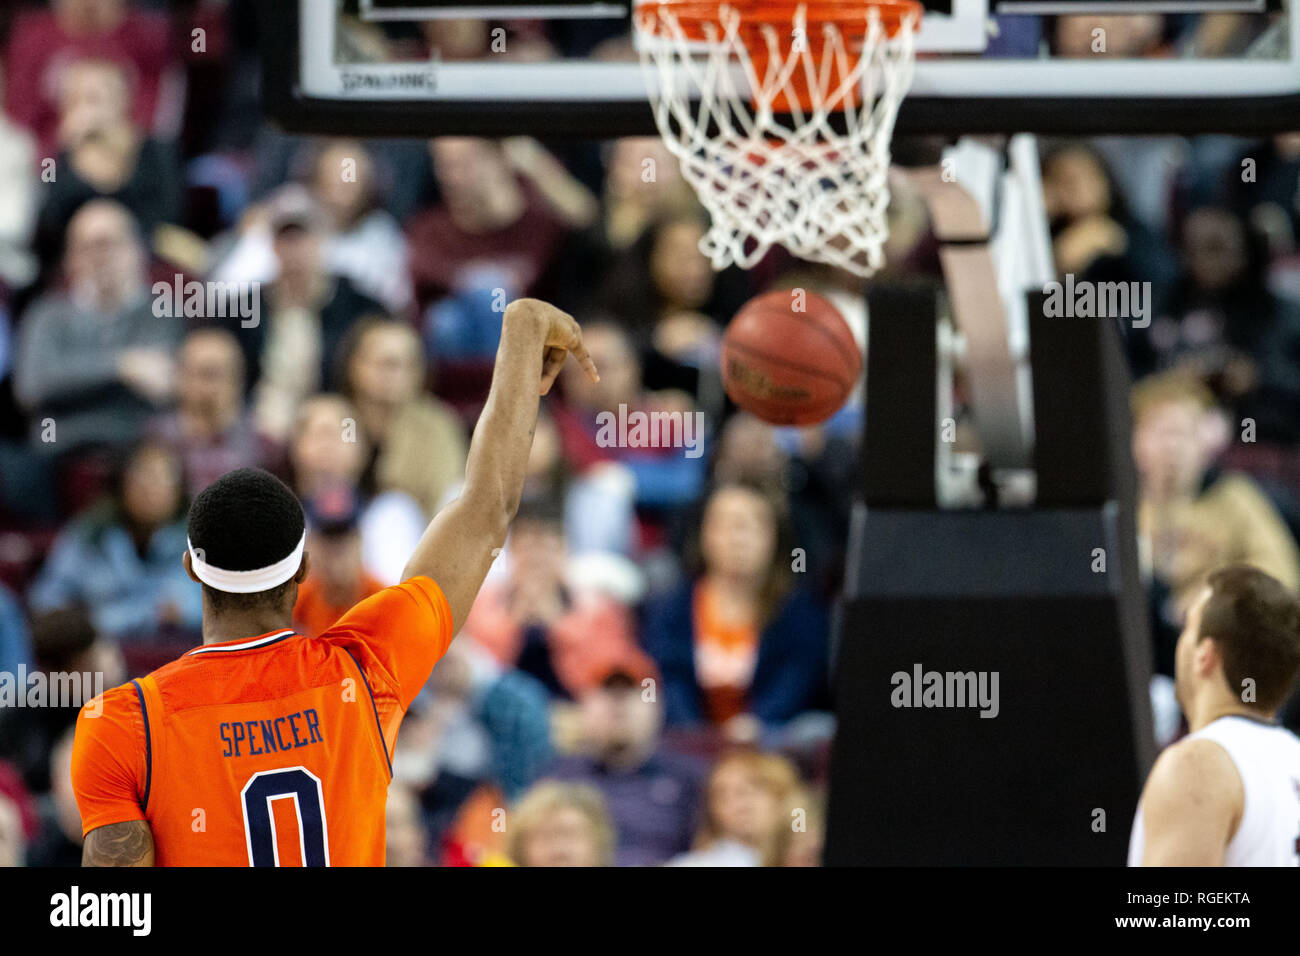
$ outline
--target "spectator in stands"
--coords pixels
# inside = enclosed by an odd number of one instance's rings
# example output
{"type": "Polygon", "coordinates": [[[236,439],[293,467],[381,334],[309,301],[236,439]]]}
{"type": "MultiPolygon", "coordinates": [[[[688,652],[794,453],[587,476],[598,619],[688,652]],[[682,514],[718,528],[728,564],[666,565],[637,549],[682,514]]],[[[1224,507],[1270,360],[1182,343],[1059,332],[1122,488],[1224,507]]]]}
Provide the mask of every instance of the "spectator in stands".
{"type": "Polygon", "coordinates": [[[504,809],[508,803],[503,793],[495,787],[481,784],[457,809],[455,815],[438,838],[440,866],[508,866],[513,865],[507,854],[507,834],[502,824],[504,809]]]}
{"type": "Polygon", "coordinates": [[[68,220],[79,207],[94,197],[113,199],[129,209],[147,241],[161,223],[177,223],[180,211],[180,189],[177,158],[169,145],[143,135],[130,117],[129,80],[122,63],[92,58],[72,64],[61,74],[58,176],[44,186],[44,201],[38,226],[38,251],[44,263],[53,263],[68,220]]]}
{"type": "Polygon", "coordinates": [[[49,293],[31,304],[21,324],[14,379],[15,394],[30,417],[33,444],[39,449],[66,451],[89,443],[122,444],[137,438],[149,416],[172,395],[173,352],[182,335],[182,318],[153,314],[145,274],[146,253],[135,222],[125,208],[110,200],[93,200],[79,209],[68,225],[65,261],[67,291],[49,293]]]}
{"type": "Polygon", "coordinates": [[[549,867],[571,866],[582,867],[609,866],[613,861],[615,834],[600,792],[588,786],[543,781],[523,796],[510,814],[510,857],[517,865],[549,867]]]}
{"type": "Polygon", "coordinates": [[[1234,208],[1257,230],[1269,236],[1271,247],[1281,252],[1293,252],[1300,244],[1300,131],[1276,135],[1261,150],[1256,143],[1251,143],[1247,153],[1239,156],[1231,163],[1226,179],[1229,196],[1234,208]],[[1247,158],[1256,162],[1254,180],[1244,181],[1242,164],[1247,158]]]}
{"type": "Polygon", "coordinates": [[[699,245],[709,226],[707,215],[697,206],[670,211],[649,224],[611,271],[602,307],[634,327],[645,344],[652,344],[666,354],[684,357],[692,353],[715,354],[720,323],[727,321],[747,296],[749,286],[743,285],[746,294],[737,294],[713,269],[699,245]]]}
{"type": "Polygon", "coordinates": [[[1274,8],[1260,8],[1259,12],[1210,11],[1191,20],[1179,38],[1179,56],[1206,59],[1248,57],[1250,48],[1268,31],[1274,8]]]}
{"type": "MultiPolygon", "coordinates": [[[[376,199],[400,223],[406,223],[426,202],[435,185],[427,141],[405,138],[368,139],[364,140],[367,150],[376,163],[376,199]]],[[[287,181],[309,181],[312,168],[311,159],[321,147],[320,143],[280,132],[270,124],[262,122],[256,133],[252,170],[246,173],[245,180],[249,195],[260,201],[273,194],[287,181]]],[[[253,222],[245,221],[242,233],[246,238],[258,218],[258,207],[250,208],[253,222]]],[[[255,49],[245,54],[257,59],[255,49]]],[[[409,285],[409,274],[403,281],[409,285]]]]}
{"type": "Polygon", "coordinates": [[[85,58],[105,59],[122,65],[132,90],[130,116],[137,127],[150,132],[156,128],[165,76],[172,63],[168,23],[162,15],[132,7],[128,0],[52,0],[49,10],[28,10],[15,18],[4,59],[8,113],[36,135],[42,156],[53,156],[59,123],[58,100],[64,74],[72,63],[85,58]]]}
{"type": "Polygon", "coordinates": [[[776,428],[743,411],[731,416],[721,431],[712,463],[712,481],[716,484],[739,482],[759,486],[788,502],[792,538],[800,543],[806,557],[807,580],[820,590],[836,586],[843,570],[857,458],[857,435],[838,434],[826,426],[799,428],[776,428]]]}
{"type": "Polygon", "coordinates": [[[1238,214],[1222,207],[1202,207],[1187,215],[1182,231],[1184,270],[1165,311],[1157,316],[1143,337],[1135,340],[1138,371],[1178,368],[1203,378],[1238,421],[1248,418],[1255,421],[1257,440],[1292,444],[1300,440],[1300,306],[1278,298],[1269,290],[1267,280],[1267,251],[1263,241],[1238,214]]]}
{"type": "Polygon", "coordinates": [[[439,17],[421,20],[411,25],[415,29],[399,32],[382,30],[382,24],[357,16],[354,3],[340,9],[336,58],[341,63],[384,63],[429,60],[434,57],[443,62],[483,60],[490,56],[534,62],[556,58],[555,50],[550,46],[541,20],[510,20],[501,26],[501,47],[497,47],[497,26],[501,23],[474,17],[439,17]]]}
{"type": "Polygon", "coordinates": [[[30,640],[26,621],[15,595],[0,582],[0,674],[15,674],[20,666],[32,666],[32,660],[30,640]]]}
{"type": "Polygon", "coordinates": [[[605,173],[598,220],[577,236],[556,265],[558,304],[576,313],[584,313],[600,307],[602,290],[594,286],[590,278],[606,276],[620,259],[651,225],[681,210],[694,209],[698,204],[694,194],[681,175],[679,162],[667,148],[661,137],[626,137],[609,142],[602,147],[605,173]]]}
{"type": "Polygon", "coordinates": [[[341,347],[341,392],[353,402],[372,450],[362,485],[372,490],[405,492],[418,502],[425,514],[431,517],[443,505],[454,487],[463,479],[467,448],[463,425],[448,406],[423,391],[426,368],[419,338],[408,324],[382,317],[367,317],[356,323],[341,347]]]}
{"type": "Polygon", "coordinates": [[[791,827],[780,827],[776,850],[777,865],[788,867],[821,867],[825,836],[825,821],[824,800],[814,793],[804,790],[790,800],[793,808],[791,827]]]}
{"type": "Polygon", "coordinates": [[[487,653],[469,641],[454,641],[404,720],[394,754],[394,778],[418,791],[424,823],[435,842],[443,840],[455,826],[465,807],[483,803],[486,796],[490,806],[498,807],[530,786],[552,759],[546,690],[527,674],[502,669],[487,653]]]}
{"type": "Polygon", "coordinates": [[[389,787],[386,808],[385,830],[386,842],[385,863],[386,867],[425,867],[430,865],[427,854],[428,837],[419,813],[419,802],[411,788],[398,782],[392,782],[389,787]]]}
{"type": "Polygon", "coordinates": [[[529,458],[522,500],[532,505],[561,511],[563,515],[565,544],[572,555],[600,554],[629,556],[637,541],[634,504],[635,479],[628,468],[614,461],[596,462],[579,474],[572,469],[564,454],[559,431],[548,404],[543,404],[540,409],[529,458]]]}
{"type": "MultiPolygon", "coordinates": [[[[38,836],[40,829],[40,821],[35,801],[17,766],[0,758],[0,804],[6,805],[12,813],[16,814],[18,831],[16,835],[11,832],[6,835],[0,834],[0,844],[8,840],[8,849],[0,852],[18,852],[18,862],[9,865],[22,866],[26,845],[38,836]]],[[[42,776],[48,778],[48,760],[42,776]]],[[[4,724],[4,717],[0,714],[0,724],[4,724]]]]}
{"type": "Polygon", "coordinates": [[[785,833],[791,829],[795,811],[803,793],[797,770],[787,759],[776,755],[744,749],[728,753],[717,761],[706,785],[705,814],[692,851],[669,861],[672,866],[766,866],[781,865],[780,848],[786,840],[785,833]]]}
{"type": "Polygon", "coordinates": [[[471,643],[461,642],[443,658],[446,666],[432,676],[427,690],[443,727],[439,749],[439,764],[468,776],[469,767],[481,760],[477,775],[499,788],[511,800],[534,782],[552,758],[545,691],[535,680],[523,673],[500,667],[471,643]],[[476,736],[487,742],[486,751],[474,756],[476,749],[469,741],[476,736]]]}
{"type": "Polygon", "coordinates": [[[1058,55],[1065,58],[1084,58],[1098,56],[1118,58],[1136,58],[1160,55],[1165,27],[1164,17],[1153,13],[1136,15],[1131,13],[1110,16],[1091,14],[1056,17],[1055,36],[1055,49],[1058,55]]]}
{"type": "Polygon", "coordinates": [[[673,210],[650,224],[613,267],[605,284],[602,311],[619,319],[632,332],[632,339],[641,356],[644,385],[652,391],[678,390],[690,396],[697,406],[718,417],[725,399],[718,371],[722,327],[754,293],[754,274],[734,267],[716,274],[699,245],[710,223],[698,205],[673,210]]]}
{"type": "MultiPolygon", "coordinates": [[[[297,147],[288,170],[298,169],[303,186],[292,186],[289,194],[306,195],[317,204],[326,235],[322,252],[328,271],[347,279],[357,292],[379,302],[386,312],[404,315],[412,306],[406,237],[397,219],[380,205],[381,185],[371,148],[358,140],[334,139],[311,148],[297,147]]],[[[212,278],[222,281],[269,282],[275,278],[276,266],[270,223],[277,202],[283,202],[284,190],[279,190],[267,201],[245,212],[240,232],[213,271],[212,278]]]]}
{"type": "Polygon", "coordinates": [[[25,834],[23,829],[20,811],[17,802],[0,792],[0,868],[12,868],[24,865],[25,853],[25,834]]]}
{"type": "Polygon", "coordinates": [[[1216,454],[1211,413],[1214,397],[1195,377],[1168,372],[1139,382],[1133,390],[1133,448],[1139,483],[1138,522],[1141,562],[1152,587],[1158,673],[1172,676],[1174,648],[1186,608],[1196,586],[1211,570],[1227,564],[1248,563],[1267,572],[1292,589],[1300,585],[1300,551],[1278,512],[1251,479],[1243,474],[1219,472],[1212,463],[1216,454]]]}
{"type": "MultiPolygon", "coordinates": [[[[1164,239],[1131,213],[1112,173],[1098,151],[1087,143],[1071,141],[1046,151],[1042,161],[1044,203],[1052,238],[1053,257],[1059,277],[1072,276],[1076,282],[1150,282],[1147,320],[1157,313],[1175,276],[1175,263],[1164,239]]],[[[1120,316],[1126,332],[1138,316],[1120,316]]]]}
{"type": "Polygon", "coordinates": [[[680,165],[660,137],[622,137],[605,146],[606,177],[603,191],[600,226],[606,243],[613,250],[625,249],[632,245],[652,223],[660,221],[674,210],[695,207],[696,199],[680,174],[680,165]]]}
{"type": "Polygon", "coordinates": [[[546,774],[551,778],[590,785],[602,792],[618,835],[616,865],[657,865],[688,850],[698,821],[704,769],[696,760],[673,752],[661,743],[663,707],[653,691],[657,682],[655,672],[631,659],[626,663],[615,662],[605,668],[604,680],[580,696],[582,754],[561,758],[546,774]]]}
{"type": "Polygon", "coordinates": [[[807,711],[826,709],[829,662],[829,621],[827,608],[806,590],[791,583],[789,552],[782,533],[782,505],[762,489],[740,483],[717,486],[706,499],[699,534],[697,572],[688,580],[648,602],[642,634],[643,645],[655,659],[662,675],[668,726],[713,725],[742,740],[759,728],[777,728],[807,711]]]}
{"type": "Polygon", "coordinates": [[[81,865],[83,838],[81,828],[81,816],[75,798],[72,782],[72,762],[75,725],[66,729],[51,751],[49,759],[49,775],[50,787],[49,800],[41,805],[42,824],[40,837],[28,850],[27,859],[28,865],[38,867],[77,867],[81,865]]]}
{"type": "Polygon", "coordinates": [[[257,433],[245,406],[244,358],[235,335],[226,329],[210,326],[190,331],[181,346],[176,368],[176,408],[152,420],[146,434],[170,446],[182,457],[188,482],[188,492],[192,497],[227,471],[242,467],[274,467],[281,454],[272,442],[257,433]]]}
{"type": "Polygon", "coordinates": [[[365,571],[362,561],[362,544],[359,523],[361,512],[360,502],[353,490],[343,484],[318,491],[304,502],[308,531],[307,550],[311,557],[308,577],[299,587],[293,615],[296,630],[309,637],[315,637],[330,627],[357,603],[382,589],[383,584],[365,571]]]}
{"type": "Polygon", "coordinates": [[[441,204],[414,217],[408,228],[415,293],[422,309],[436,306],[424,316],[426,338],[440,358],[490,357],[495,350],[504,302],[523,294],[539,294],[568,234],[593,222],[597,212],[595,199],[539,144],[525,137],[499,142],[481,139],[447,137],[431,140],[430,149],[442,198],[441,204]]]}
{"type": "Polygon", "coordinates": [[[88,609],[97,630],[106,635],[126,639],[153,638],[161,628],[179,628],[196,633],[201,627],[202,605],[200,586],[189,578],[178,557],[186,550],[186,498],[181,462],[167,445],[145,441],[134,447],[115,471],[112,490],[104,501],[72,521],[59,535],[28,596],[33,608],[44,610],[78,604],[88,609]]]}
{"type": "MultiPolygon", "coordinates": [[[[564,401],[553,406],[552,413],[559,431],[564,455],[570,469],[581,476],[599,462],[614,461],[626,467],[635,481],[635,504],[661,513],[696,502],[702,489],[708,460],[697,449],[674,447],[662,442],[662,433],[639,438],[629,429],[624,443],[607,427],[602,433],[601,420],[616,421],[633,413],[678,415],[683,425],[699,423],[689,397],[678,391],[649,392],[643,387],[642,368],[630,337],[624,329],[607,321],[584,322],[584,343],[600,371],[600,381],[594,384],[566,368],[561,373],[564,401]]],[[[654,546],[662,540],[662,522],[654,515],[643,515],[642,548],[654,546]]],[[[694,428],[693,440],[704,442],[703,428],[694,428]]]]}
{"type": "Polygon", "coordinates": [[[339,139],[331,141],[319,150],[312,163],[311,188],[327,216],[331,232],[327,253],[330,269],[350,280],[359,291],[378,301],[392,314],[404,314],[412,305],[408,247],[401,225],[378,202],[379,183],[373,158],[365,145],[357,140],[339,139]]]}
{"type": "MultiPolygon", "coordinates": [[[[30,624],[35,668],[27,673],[44,675],[48,687],[60,684],[70,689],[80,689],[84,703],[97,691],[119,685],[127,678],[126,666],[118,643],[97,632],[88,614],[81,608],[65,608],[34,615],[30,624]]],[[[59,701],[60,706],[0,708],[0,760],[9,761],[21,775],[28,790],[37,795],[50,790],[50,756],[56,741],[74,727],[79,708],[74,701],[59,701]]]]}
{"type": "Polygon", "coordinates": [[[566,579],[566,555],[562,519],[557,509],[523,503],[511,527],[507,545],[508,573],[484,585],[464,625],[465,632],[505,668],[516,668],[538,679],[553,696],[572,697],[597,686],[611,660],[640,660],[642,668],[650,665],[636,645],[630,611],[607,594],[579,587],[566,579]]]}
{"type": "MultiPolygon", "coordinates": [[[[341,396],[321,393],[304,401],[298,409],[288,447],[293,489],[304,500],[340,485],[357,489],[370,456],[368,443],[359,423],[359,414],[353,405],[341,396]]],[[[359,521],[364,569],[385,586],[396,583],[427,522],[417,502],[404,492],[389,489],[363,499],[359,521]]]]}
{"type": "Polygon", "coordinates": [[[363,316],[383,313],[378,302],[358,292],[349,279],[331,272],[324,257],[327,223],[319,206],[301,187],[288,187],[270,203],[269,224],[278,269],[274,283],[260,288],[260,321],[250,324],[240,323],[239,334],[254,384],[253,405],[257,429],[275,442],[283,441],[291,428],[298,402],[328,384],[340,360],[342,342],[351,326],[363,316]]]}
{"type": "Polygon", "coordinates": [[[744,411],[738,411],[728,418],[719,435],[711,465],[714,482],[740,481],[768,489],[778,495],[784,487],[787,459],[776,438],[777,428],[744,411]]]}
{"type": "MultiPolygon", "coordinates": [[[[31,246],[37,217],[38,201],[37,157],[35,143],[31,135],[0,108],[0,287],[23,288],[36,277],[36,263],[31,246]]],[[[0,362],[0,381],[5,375],[5,363],[0,362]]],[[[0,95],[4,94],[4,77],[0,75],[0,95]]]]}
{"type": "MultiPolygon", "coordinates": [[[[1130,135],[1094,136],[1086,142],[1075,140],[1064,147],[1071,152],[1077,147],[1104,161],[1113,197],[1125,199],[1123,206],[1112,211],[1111,216],[1124,230],[1142,223],[1143,234],[1133,239],[1129,251],[1140,254],[1157,249],[1151,243],[1165,233],[1177,166],[1185,162],[1186,143],[1173,137],[1130,135]]],[[[1080,15],[1044,18],[1057,56],[1072,59],[1116,58],[1121,59],[1160,58],[1174,55],[1172,31],[1166,32],[1171,20],[1158,14],[1129,12],[1108,16],[1089,11],[1080,15]]],[[[1087,254],[1090,248],[1109,246],[1113,236],[1096,221],[1081,223],[1060,238],[1063,249],[1073,254],[1087,254]]],[[[1168,279],[1164,274],[1139,277],[1159,284],[1168,279]]],[[[1079,275],[1081,270],[1061,267],[1060,272],[1079,275]]],[[[998,17],[999,26],[1010,18],[998,17]]],[[[1029,56],[1041,56],[1037,49],[1029,56]]]]}
{"type": "MultiPolygon", "coordinates": [[[[0,387],[7,387],[12,369],[13,355],[13,327],[14,323],[8,304],[8,296],[0,278],[0,387]]],[[[0,432],[0,436],[13,434],[14,430],[11,423],[5,423],[5,427],[0,432]]]]}

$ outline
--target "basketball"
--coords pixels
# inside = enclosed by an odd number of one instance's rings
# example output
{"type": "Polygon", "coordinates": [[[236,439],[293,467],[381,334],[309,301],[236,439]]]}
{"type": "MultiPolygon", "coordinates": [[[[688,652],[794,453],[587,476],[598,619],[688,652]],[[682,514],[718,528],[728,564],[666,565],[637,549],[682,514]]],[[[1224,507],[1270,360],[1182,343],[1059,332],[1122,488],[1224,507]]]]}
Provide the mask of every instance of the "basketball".
{"type": "Polygon", "coordinates": [[[721,352],[721,372],[726,393],[739,406],[767,422],[777,425],[813,425],[827,420],[845,403],[861,373],[861,354],[846,321],[835,306],[825,298],[805,289],[771,291],[748,301],[732,319],[724,334],[721,352]]]}

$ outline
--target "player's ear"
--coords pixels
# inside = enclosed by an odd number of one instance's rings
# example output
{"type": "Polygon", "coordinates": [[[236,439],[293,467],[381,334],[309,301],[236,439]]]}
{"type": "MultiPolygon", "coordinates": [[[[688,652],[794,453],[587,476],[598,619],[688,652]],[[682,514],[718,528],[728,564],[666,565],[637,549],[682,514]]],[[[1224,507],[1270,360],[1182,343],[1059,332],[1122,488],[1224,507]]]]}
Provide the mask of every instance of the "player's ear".
{"type": "Polygon", "coordinates": [[[201,583],[193,570],[191,553],[187,550],[183,553],[182,560],[183,566],[189,578],[197,583],[201,583]]]}
{"type": "Polygon", "coordinates": [[[1208,635],[1200,635],[1196,643],[1193,658],[1197,672],[1201,674],[1208,674],[1216,665],[1221,663],[1222,657],[1218,640],[1208,635]]]}
{"type": "Polygon", "coordinates": [[[308,552],[304,550],[303,556],[298,570],[294,577],[295,583],[301,585],[305,580],[308,575],[310,561],[308,552]]]}

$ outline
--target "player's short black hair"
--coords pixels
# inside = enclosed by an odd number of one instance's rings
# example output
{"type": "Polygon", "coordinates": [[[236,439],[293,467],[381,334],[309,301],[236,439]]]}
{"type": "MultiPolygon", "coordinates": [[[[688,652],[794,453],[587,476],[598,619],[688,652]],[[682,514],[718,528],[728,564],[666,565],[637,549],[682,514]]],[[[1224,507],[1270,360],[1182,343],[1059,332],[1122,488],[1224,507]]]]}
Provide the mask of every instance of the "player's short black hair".
{"type": "MultiPolygon", "coordinates": [[[[192,548],[201,551],[206,562],[224,570],[243,571],[258,569],[283,560],[296,548],[305,528],[303,509],[293,492],[282,481],[262,468],[244,468],[226,473],[203,490],[194,500],[189,511],[188,534],[192,548]]],[[[250,594],[231,594],[203,585],[210,600],[218,605],[277,604],[293,581],[267,591],[250,594]]]]}
{"type": "Polygon", "coordinates": [[[1225,678],[1234,695],[1241,695],[1247,679],[1254,681],[1254,705],[1261,710],[1272,713],[1286,701],[1300,672],[1300,598],[1278,580],[1252,566],[1238,564],[1219,569],[1207,577],[1211,593],[1202,610],[1198,638],[1210,637],[1219,643],[1225,678]]]}

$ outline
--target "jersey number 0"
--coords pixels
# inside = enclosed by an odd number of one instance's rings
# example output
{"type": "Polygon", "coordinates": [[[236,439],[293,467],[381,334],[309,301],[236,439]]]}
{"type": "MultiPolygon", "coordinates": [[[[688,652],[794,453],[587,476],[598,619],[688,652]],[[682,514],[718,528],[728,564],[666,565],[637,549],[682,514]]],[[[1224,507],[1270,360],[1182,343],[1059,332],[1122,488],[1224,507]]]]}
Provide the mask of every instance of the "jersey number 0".
{"type": "Polygon", "coordinates": [[[241,792],[244,826],[250,867],[274,867],[281,866],[272,810],[272,801],[279,799],[292,799],[295,807],[301,856],[304,867],[329,867],[327,827],[320,779],[302,766],[254,773],[241,792]]]}

